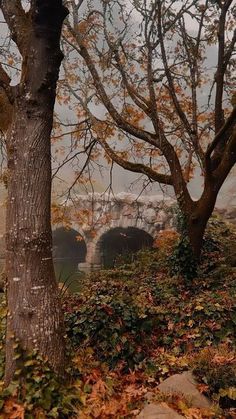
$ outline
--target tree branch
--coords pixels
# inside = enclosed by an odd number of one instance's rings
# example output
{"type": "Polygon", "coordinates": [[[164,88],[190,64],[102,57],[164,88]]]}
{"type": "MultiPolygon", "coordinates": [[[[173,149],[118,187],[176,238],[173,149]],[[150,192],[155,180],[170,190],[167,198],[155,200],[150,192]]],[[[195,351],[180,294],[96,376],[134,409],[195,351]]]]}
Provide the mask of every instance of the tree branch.
{"type": "Polygon", "coordinates": [[[22,56],[27,49],[29,30],[30,25],[28,16],[25,12],[23,8],[20,0],[0,0],[0,9],[1,7],[6,22],[10,30],[12,39],[16,44],[22,56]]]}
{"type": "Polygon", "coordinates": [[[235,105],[231,114],[219,131],[212,142],[208,147],[205,155],[206,161],[206,166],[208,173],[210,172],[211,168],[211,158],[210,158],[212,153],[216,148],[218,144],[222,141],[222,139],[226,133],[236,125],[236,107],[235,105]]]}
{"type": "Polygon", "coordinates": [[[135,137],[143,140],[156,147],[160,147],[160,142],[154,133],[150,133],[147,131],[138,128],[131,124],[122,117],[116,109],[110,100],[102,84],[100,77],[91,57],[88,51],[83,42],[83,39],[80,39],[80,35],[75,33],[73,29],[70,27],[71,32],[77,41],[80,47],[79,52],[86,64],[92,76],[94,84],[102,102],[116,123],[118,127],[124,130],[135,137]]]}
{"type": "Polygon", "coordinates": [[[224,68],[226,69],[227,66],[234,50],[234,49],[236,42],[236,29],[235,29],[233,34],[232,39],[225,53],[224,58],[224,68]]]}
{"type": "Polygon", "coordinates": [[[4,69],[1,63],[0,66],[0,86],[5,92],[7,96],[10,103],[13,104],[14,100],[14,95],[12,87],[10,85],[11,79],[7,73],[4,69]]]}
{"type": "Polygon", "coordinates": [[[223,90],[224,82],[224,76],[225,72],[224,67],[224,62],[225,40],[225,21],[226,13],[223,9],[220,16],[218,32],[218,55],[217,70],[215,76],[216,85],[215,106],[215,133],[217,133],[220,129],[224,123],[224,113],[222,105],[223,90]]]}
{"type": "Polygon", "coordinates": [[[205,162],[204,153],[202,148],[199,142],[198,131],[198,124],[197,120],[198,114],[197,88],[198,78],[198,58],[201,37],[201,33],[203,28],[203,24],[204,16],[206,10],[205,7],[203,11],[202,11],[198,29],[198,33],[196,38],[196,42],[193,48],[193,41],[191,40],[189,46],[189,40],[187,31],[185,25],[184,18],[182,23],[180,21],[180,28],[183,40],[183,45],[185,49],[190,72],[192,104],[192,141],[193,147],[196,155],[199,160],[200,164],[204,167],[205,162]]]}
{"type": "Polygon", "coordinates": [[[231,114],[227,120],[224,125],[217,134],[212,142],[208,147],[206,154],[206,157],[210,157],[210,156],[218,143],[222,137],[222,135],[236,124],[236,107],[235,105],[231,114]]]}
{"type": "Polygon", "coordinates": [[[187,132],[190,138],[192,138],[192,129],[190,124],[186,116],[181,107],[176,94],[174,85],[170,70],[168,65],[166,53],[163,36],[162,19],[162,14],[161,1],[159,0],[158,3],[158,33],[161,50],[162,59],[164,66],[166,76],[168,81],[168,85],[167,87],[171,96],[175,109],[187,132]]]}
{"type": "Polygon", "coordinates": [[[228,142],[224,151],[224,153],[221,161],[214,173],[215,184],[218,189],[218,191],[223,184],[230,171],[235,164],[236,162],[236,129],[235,127],[228,142]]]}
{"type": "Polygon", "coordinates": [[[149,167],[139,163],[134,163],[126,160],[122,158],[109,146],[105,140],[100,140],[102,139],[97,138],[97,140],[101,145],[102,146],[109,157],[120,166],[127,170],[137,173],[145,174],[148,178],[163,184],[168,185],[173,185],[172,176],[159,173],[158,173],[149,167]]]}
{"type": "Polygon", "coordinates": [[[126,87],[127,91],[134,102],[138,107],[144,111],[146,115],[150,116],[150,110],[148,106],[148,101],[143,97],[136,91],[134,89],[129,82],[125,71],[121,63],[119,53],[117,49],[115,52],[115,57],[117,65],[117,68],[121,74],[124,85],[126,87]]]}
{"type": "MultiPolygon", "coordinates": [[[[92,58],[80,34],[75,32],[70,26],[71,33],[78,44],[79,48],[74,46],[84,60],[91,75],[98,95],[110,115],[116,124],[116,126],[134,137],[144,141],[158,148],[163,154],[168,163],[171,172],[173,185],[179,202],[184,200],[188,206],[192,205],[192,201],[185,182],[181,168],[180,162],[174,149],[170,142],[169,143],[161,129],[158,134],[147,131],[134,126],[124,119],[118,112],[107,94],[92,58]]],[[[68,44],[73,45],[70,40],[68,44]]],[[[163,176],[161,180],[165,180],[163,176]]]]}

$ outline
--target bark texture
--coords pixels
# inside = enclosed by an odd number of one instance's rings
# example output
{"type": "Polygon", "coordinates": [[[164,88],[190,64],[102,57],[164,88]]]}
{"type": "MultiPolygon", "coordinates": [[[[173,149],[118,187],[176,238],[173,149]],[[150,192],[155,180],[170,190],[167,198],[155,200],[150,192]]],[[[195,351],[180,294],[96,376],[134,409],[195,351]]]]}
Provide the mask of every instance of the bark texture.
{"type": "Polygon", "coordinates": [[[15,9],[18,18],[15,22],[9,21],[9,2],[2,2],[2,9],[6,20],[9,24],[12,35],[18,46],[23,58],[21,82],[14,91],[13,108],[13,120],[7,136],[8,170],[8,189],[6,239],[6,264],[8,309],[6,353],[5,384],[9,383],[14,374],[13,345],[16,337],[24,350],[37,349],[47,359],[57,373],[63,374],[65,363],[65,352],[63,319],[53,265],[52,254],[52,239],[50,218],[51,190],[51,162],[50,139],[53,120],[53,113],[58,75],[62,56],[59,43],[62,24],[67,12],[60,0],[33,1],[30,12],[26,15],[22,9],[15,9]],[[25,19],[20,19],[21,14],[25,19]],[[21,27],[23,21],[25,26],[21,27]]]}

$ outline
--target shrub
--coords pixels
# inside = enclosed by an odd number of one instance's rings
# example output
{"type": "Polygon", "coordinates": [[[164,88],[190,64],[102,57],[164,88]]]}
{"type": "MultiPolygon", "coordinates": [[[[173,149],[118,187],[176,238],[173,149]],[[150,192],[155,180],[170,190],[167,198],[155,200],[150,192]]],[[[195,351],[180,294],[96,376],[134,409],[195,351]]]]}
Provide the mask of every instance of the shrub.
{"type": "Polygon", "coordinates": [[[91,346],[101,361],[107,361],[112,367],[122,359],[130,369],[147,355],[151,337],[153,338],[152,332],[156,331],[158,336],[157,328],[160,325],[155,323],[157,319],[154,316],[155,310],[153,307],[149,281],[138,289],[137,284],[131,277],[132,272],[128,271],[122,271],[119,273],[120,277],[112,278],[112,272],[107,271],[88,282],[84,291],[79,297],[75,307],[71,312],[66,314],[68,335],[75,346],[86,345],[91,346]],[[111,277],[105,278],[110,274],[111,277]]]}
{"type": "Polygon", "coordinates": [[[35,352],[27,354],[21,350],[19,344],[15,344],[15,351],[16,369],[14,377],[12,381],[7,388],[2,388],[0,398],[0,408],[2,413],[9,414],[5,417],[24,417],[28,419],[41,418],[71,418],[75,417],[75,411],[76,407],[80,402],[80,389],[72,384],[63,382],[58,378],[47,363],[35,352]],[[17,416],[17,411],[22,414],[17,416]]]}
{"type": "Polygon", "coordinates": [[[197,260],[194,256],[189,240],[187,236],[183,236],[178,242],[173,250],[172,254],[168,259],[169,271],[171,275],[176,275],[181,276],[187,280],[191,280],[196,277],[198,268],[198,264],[197,260]]]}
{"type": "Polygon", "coordinates": [[[163,347],[176,353],[183,353],[187,351],[218,343],[227,339],[232,339],[235,343],[236,329],[236,274],[228,267],[223,277],[213,274],[193,279],[190,287],[179,277],[168,277],[165,271],[153,268],[158,262],[158,250],[141,252],[140,257],[130,267],[126,264],[126,269],[118,269],[94,273],[84,281],[81,294],[76,297],[66,297],[65,306],[68,334],[72,341],[75,348],[84,347],[91,347],[98,359],[103,362],[107,362],[112,367],[122,361],[127,368],[134,368],[142,361],[147,358],[156,347],[163,347]]]}
{"type": "Polygon", "coordinates": [[[213,215],[210,219],[208,223],[204,237],[201,256],[200,263],[195,259],[193,254],[187,234],[185,219],[177,206],[174,210],[175,218],[175,225],[181,236],[172,249],[172,253],[168,260],[167,264],[171,275],[179,275],[187,280],[191,280],[199,275],[207,275],[218,267],[225,263],[231,266],[236,265],[236,246],[232,246],[236,238],[236,234],[235,227],[225,222],[218,215],[213,215]]]}
{"type": "Polygon", "coordinates": [[[176,231],[172,230],[165,230],[161,232],[160,232],[155,240],[153,245],[157,252],[157,255],[159,266],[166,268],[168,268],[168,264],[167,261],[168,259],[171,255],[179,239],[179,235],[176,231]]]}
{"type": "Polygon", "coordinates": [[[235,351],[227,345],[221,345],[216,348],[208,348],[204,349],[194,357],[192,364],[193,368],[193,371],[198,378],[208,386],[207,391],[209,395],[219,399],[221,407],[228,407],[236,405],[236,355],[235,351]]]}
{"type": "Polygon", "coordinates": [[[188,237],[186,217],[182,213],[178,205],[172,206],[172,211],[174,219],[173,223],[180,237],[179,238],[172,250],[172,255],[167,255],[168,259],[167,263],[168,265],[170,275],[174,275],[181,276],[187,281],[191,280],[197,276],[198,268],[198,261],[194,256],[193,251],[188,237]]]}

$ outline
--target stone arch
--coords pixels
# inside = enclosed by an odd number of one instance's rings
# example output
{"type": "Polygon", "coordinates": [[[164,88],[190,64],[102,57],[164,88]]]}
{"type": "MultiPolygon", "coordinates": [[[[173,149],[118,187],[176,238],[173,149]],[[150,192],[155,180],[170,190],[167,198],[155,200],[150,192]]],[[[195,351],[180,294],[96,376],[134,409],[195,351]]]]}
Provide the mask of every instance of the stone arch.
{"type": "Polygon", "coordinates": [[[146,230],[135,226],[119,226],[108,229],[101,234],[96,244],[95,253],[96,259],[95,263],[99,264],[105,268],[112,268],[114,265],[118,257],[122,255],[125,256],[125,255],[130,256],[130,253],[134,253],[141,249],[145,247],[152,247],[154,239],[146,230]]]}
{"type": "Polygon", "coordinates": [[[146,223],[143,219],[135,218],[137,217],[129,218],[121,215],[121,216],[119,219],[113,220],[108,224],[104,225],[97,231],[96,243],[96,247],[99,241],[102,236],[103,235],[112,229],[119,228],[126,228],[131,227],[136,228],[140,230],[142,230],[151,236],[154,236],[157,229],[155,225],[146,223]]]}
{"type": "Polygon", "coordinates": [[[84,262],[85,262],[87,253],[87,246],[85,241],[83,237],[76,229],[72,228],[68,229],[63,227],[59,227],[54,230],[52,234],[53,238],[53,256],[56,274],[60,281],[65,279],[73,274],[78,271],[78,264],[84,262]],[[80,237],[80,240],[77,238],[80,237]]]}

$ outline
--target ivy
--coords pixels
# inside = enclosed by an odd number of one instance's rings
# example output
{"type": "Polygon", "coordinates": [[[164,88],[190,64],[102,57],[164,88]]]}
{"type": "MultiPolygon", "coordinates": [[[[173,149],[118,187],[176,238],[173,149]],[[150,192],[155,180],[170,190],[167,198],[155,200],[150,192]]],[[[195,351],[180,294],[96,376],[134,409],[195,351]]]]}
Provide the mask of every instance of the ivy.
{"type": "Polygon", "coordinates": [[[187,280],[191,280],[196,277],[198,269],[198,260],[194,257],[192,249],[189,240],[187,236],[182,236],[182,237],[177,244],[173,251],[172,255],[170,256],[168,261],[170,273],[172,275],[176,275],[184,277],[187,280]]]}
{"type": "MultiPolygon", "coordinates": [[[[114,270],[95,272],[81,280],[79,294],[64,294],[63,301],[67,330],[68,355],[70,360],[67,370],[68,380],[60,381],[51,370],[49,365],[36,353],[24,353],[17,341],[15,346],[17,366],[16,373],[13,381],[6,390],[1,382],[0,408],[4,418],[15,417],[35,418],[53,417],[57,418],[90,417],[110,417],[132,417],[131,411],[136,411],[144,399],[147,391],[152,391],[160,381],[173,374],[192,368],[206,387],[206,391],[223,407],[225,402],[233,404],[235,388],[236,300],[236,270],[228,261],[229,242],[233,242],[234,232],[217,220],[213,220],[209,228],[202,259],[198,271],[198,276],[187,280],[185,274],[171,275],[169,267],[169,256],[173,256],[179,236],[164,231],[154,249],[139,252],[130,262],[123,260],[114,270]],[[223,347],[227,348],[226,352],[222,352],[223,347]]],[[[4,340],[6,311],[3,300],[0,312],[2,318],[1,339],[4,340]]],[[[4,360],[3,341],[0,350],[0,359],[2,366],[1,375],[3,374],[4,360]]]]}

